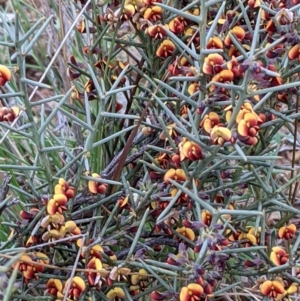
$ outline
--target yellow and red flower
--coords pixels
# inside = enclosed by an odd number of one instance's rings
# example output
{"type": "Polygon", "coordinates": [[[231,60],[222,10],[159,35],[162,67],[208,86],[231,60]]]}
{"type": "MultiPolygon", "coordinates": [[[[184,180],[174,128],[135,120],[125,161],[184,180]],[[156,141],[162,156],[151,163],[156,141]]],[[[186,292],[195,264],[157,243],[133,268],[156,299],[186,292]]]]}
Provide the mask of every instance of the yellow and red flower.
{"type": "Polygon", "coordinates": [[[145,30],[147,34],[149,34],[152,38],[157,39],[161,39],[167,35],[166,30],[168,27],[167,25],[157,24],[156,25],[152,25],[150,26],[145,30]]]}
{"type": "Polygon", "coordinates": [[[223,42],[219,37],[215,36],[214,36],[210,38],[207,44],[206,48],[209,49],[223,49],[224,47],[223,42]]]}
{"type": "Polygon", "coordinates": [[[131,275],[131,281],[132,285],[130,286],[130,290],[133,295],[137,295],[138,294],[146,288],[148,288],[147,287],[149,280],[148,272],[144,269],[140,269],[138,272],[138,273],[131,275]]]}
{"type": "Polygon", "coordinates": [[[283,265],[284,264],[288,261],[289,255],[283,248],[279,247],[273,247],[270,256],[271,261],[277,266],[283,265]]]}
{"type": "Polygon", "coordinates": [[[223,57],[219,54],[217,53],[213,53],[215,54],[209,54],[206,58],[205,56],[203,67],[202,69],[204,73],[209,75],[214,74],[216,74],[222,71],[223,70],[223,66],[224,61],[223,57]]]}
{"type": "MultiPolygon", "coordinates": [[[[101,193],[99,194],[104,194],[106,191],[108,185],[105,183],[101,183],[90,180],[89,182],[88,180],[88,187],[90,192],[94,194],[101,193]]],[[[100,175],[96,173],[92,173],[92,177],[101,179],[100,175]]]]}
{"type": "Polygon", "coordinates": [[[85,282],[81,277],[77,276],[76,276],[72,279],[68,279],[65,284],[64,287],[63,293],[64,295],[67,291],[67,288],[69,284],[70,280],[71,282],[70,288],[68,292],[68,296],[69,298],[74,300],[78,300],[85,290],[86,288],[85,282]]]}
{"type": "Polygon", "coordinates": [[[232,137],[232,134],[230,130],[225,127],[221,125],[215,125],[212,129],[210,133],[210,136],[213,143],[217,145],[223,146],[225,142],[227,142],[231,141],[232,137]]]}
{"type": "Polygon", "coordinates": [[[224,44],[227,46],[231,46],[232,44],[231,38],[230,35],[231,34],[235,36],[239,42],[242,42],[246,34],[243,28],[239,26],[236,26],[232,28],[227,35],[224,41],[224,44]]]}
{"type": "Polygon", "coordinates": [[[188,93],[191,95],[195,94],[198,90],[199,92],[199,82],[195,82],[191,84],[190,84],[188,88],[188,93]]]}
{"type": "Polygon", "coordinates": [[[184,137],[178,146],[179,150],[180,157],[180,161],[184,161],[186,159],[193,160],[191,161],[199,160],[203,158],[202,151],[201,147],[194,142],[193,141],[189,141],[188,139],[184,137]]]}
{"type": "Polygon", "coordinates": [[[46,285],[47,291],[50,294],[54,296],[58,295],[57,294],[57,292],[62,292],[63,288],[63,286],[62,282],[58,279],[50,278],[52,279],[49,279],[46,285]]]}
{"type": "Polygon", "coordinates": [[[263,296],[268,296],[275,299],[279,294],[283,294],[285,290],[283,285],[280,281],[276,280],[270,281],[272,280],[267,280],[260,286],[260,290],[263,296]]]}
{"type": "Polygon", "coordinates": [[[173,42],[169,40],[164,40],[159,46],[156,52],[156,55],[161,58],[167,58],[167,57],[172,55],[175,49],[175,46],[173,42]]]}
{"type": "Polygon", "coordinates": [[[151,299],[155,301],[165,300],[166,298],[163,293],[161,293],[157,291],[152,291],[150,295],[151,299]]]}
{"type": "Polygon", "coordinates": [[[179,227],[181,228],[177,228],[175,231],[179,233],[187,238],[192,241],[196,240],[195,239],[195,234],[193,230],[189,228],[185,227],[179,227]]]}
{"type": "Polygon", "coordinates": [[[246,227],[248,228],[248,232],[247,233],[241,232],[238,238],[238,240],[247,240],[250,242],[246,244],[246,246],[250,245],[255,245],[259,244],[259,241],[261,233],[261,227],[258,227],[257,232],[255,232],[255,227],[246,227]]]}
{"type": "Polygon", "coordinates": [[[203,210],[201,213],[201,217],[202,221],[205,225],[210,226],[212,219],[213,216],[212,215],[208,210],[203,210]]]}
{"type": "MultiPolygon", "coordinates": [[[[82,34],[83,33],[87,33],[87,28],[85,19],[84,21],[83,19],[77,27],[78,32],[82,34]]],[[[95,33],[96,31],[96,29],[92,27],[88,27],[89,31],[89,33],[95,33]]]]}
{"type": "MultiPolygon", "coordinates": [[[[6,107],[1,107],[0,110],[0,121],[12,122],[13,121],[19,116],[20,110],[17,106],[14,106],[10,108],[6,107]]],[[[0,78],[0,87],[1,85],[1,76],[0,78]]]]}
{"type": "Polygon", "coordinates": [[[126,295],[125,294],[122,288],[118,287],[115,287],[110,290],[109,291],[106,295],[107,298],[111,301],[116,301],[125,300],[126,295]]]}
{"type": "Polygon", "coordinates": [[[23,210],[21,210],[20,214],[19,214],[22,219],[30,221],[34,219],[34,218],[38,213],[40,210],[37,208],[32,208],[28,211],[30,212],[23,210]]]}
{"type": "Polygon", "coordinates": [[[57,212],[55,214],[47,215],[43,218],[41,223],[41,227],[46,228],[50,225],[51,227],[56,228],[57,228],[64,223],[65,219],[63,215],[57,212]]]}
{"type": "Polygon", "coordinates": [[[243,143],[244,142],[249,145],[254,145],[258,142],[258,138],[256,137],[259,130],[257,115],[256,115],[252,113],[246,113],[241,121],[238,123],[237,132],[243,139],[243,143]]]}
{"type": "Polygon", "coordinates": [[[10,81],[12,75],[10,69],[7,67],[3,65],[0,65],[0,86],[4,86],[6,83],[6,82],[10,81]]]}
{"type": "MultiPolygon", "coordinates": [[[[234,78],[234,73],[230,70],[222,70],[222,71],[215,75],[213,77],[211,81],[214,82],[224,83],[228,82],[232,82],[234,78]]],[[[210,92],[213,92],[216,88],[216,86],[212,84],[209,88],[210,92]]]]}
{"type": "Polygon", "coordinates": [[[283,238],[288,240],[294,237],[295,233],[296,233],[297,229],[295,225],[296,224],[289,224],[288,226],[284,226],[279,229],[278,234],[279,238],[283,238]]]}
{"type": "MultiPolygon", "coordinates": [[[[98,244],[96,244],[91,247],[87,248],[89,249],[89,254],[88,258],[94,257],[100,259],[102,259],[102,253],[104,253],[104,251],[102,247],[98,244]]],[[[85,243],[84,243],[82,238],[80,238],[76,241],[76,245],[79,247],[83,247],[83,251],[81,254],[82,257],[85,258],[86,252],[84,246],[85,248],[85,243]]],[[[89,243],[92,244],[93,244],[93,240],[90,240],[89,243]]]]}
{"type": "Polygon", "coordinates": [[[66,204],[67,204],[68,199],[65,194],[54,194],[53,198],[49,200],[48,204],[47,205],[47,210],[48,214],[53,215],[57,213],[62,214],[63,211],[67,210],[66,204]]]}
{"type": "Polygon", "coordinates": [[[152,6],[147,8],[144,13],[144,19],[148,20],[152,22],[155,22],[161,19],[163,11],[161,7],[157,6],[152,6]]]}
{"type": "Polygon", "coordinates": [[[185,174],[184,170],[180,169],[169,169],[166,173],[164,177],[164,181],[167,182],[168,182],[169,179],[171,179],[175,181],[185,181],[187,178],[185,174]]]}
{"type": "Polygon", "coordinates": [[[200,124],[200,127],[204,127],[203,128],[207,134],[210,134],[215,125],[221,124],[220,123],[220,119],[219,115],[215,112],[210,112],[210,113],[205,115],[200,124]]]}
{"type": "Polygon", "coordinates": [[[170,30],[171,31],[176,34],[180,34],[184,32],[185,26],[181,21],[180,17],[178,17],[170,21],[168,25],[170,30]]]}
{"type": "Polygon", "coordinates": [[[243,68],[241,68],[241,67],[237,60],[235,56],[234,55],[231,57],[231,61],[230,61],[226,63],[228,70],[232,71],[234,75],[234,78],[237,79],[241,78],[243,76],[244,72],[243,68]]]}
{"type": "Polygon", "coordinates": [[[203,287],[199,284],[197,283],[192,283],[187,286],[182,288],[179,297],[179,301],[196,301],[200,300],[203,295],[204,291],[203,287]]]}
{"type": "MultiPolygon", "coordinates": [[[[87,272],[87,276],[89,284],[88,285],[101,287],[103,280],[100,272],[87,272]]],[[[103,268],[102,263],[100,259],[95,257],[92,257],[89,261],[87,265],[87,269],[91,269],[100,271],[103,268]]]]}

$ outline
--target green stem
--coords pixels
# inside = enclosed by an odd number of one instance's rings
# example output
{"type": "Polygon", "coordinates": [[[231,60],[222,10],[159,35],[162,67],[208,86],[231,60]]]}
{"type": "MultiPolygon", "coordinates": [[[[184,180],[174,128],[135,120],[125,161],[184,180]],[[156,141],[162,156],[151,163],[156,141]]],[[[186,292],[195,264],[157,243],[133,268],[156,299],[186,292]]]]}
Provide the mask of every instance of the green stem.
{"type": "MultiPolygon", "coordinates": [[[[42,144],[38,131],[38,127],[35,121],[31,108],[31,103],[30,103],[27,91],[27,85],[24,81],[26,78],[26,64],[25,55],[23,57],[21,44],[19,38],[19,32],[16,27],[16,37],[15,43],[17,55],[17,60],[19,68],[20,81],[19,85],[21,90],[23,94],[23,98],[25,107],[25,111],[27,115],[29,122],[31,125],[32,135],[32,139],[36,146],[39,153],[39,162],[41,166],[44,171],[44,174],[49,185],[50,192],[53,192],[53,188],[51,175],[50,170],[51,172],[51,166],[48,158],[46,153],[40,151],[46,146],[42,144]]],[[[19,21],[16,13],[16,25],[17,27],[19,21]]]]}

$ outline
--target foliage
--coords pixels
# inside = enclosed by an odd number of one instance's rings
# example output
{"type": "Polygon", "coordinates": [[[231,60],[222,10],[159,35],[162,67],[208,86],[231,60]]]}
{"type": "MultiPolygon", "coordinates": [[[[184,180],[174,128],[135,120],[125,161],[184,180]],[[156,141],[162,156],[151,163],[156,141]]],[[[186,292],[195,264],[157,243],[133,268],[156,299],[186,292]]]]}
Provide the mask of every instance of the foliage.
{"type": "Polygon", "coordinates": [[[297,295],[299,282],[299,261],[297,251],[300,239],[294,219],[300,212],[295,203],[299,176],[294,169],[299,101],[299,1],[243,1],[201,0],[192,2],[180,1],[125,0],[108,3],[91,0],[48,2],[38,8],[17,0],[13,2],[14,20],[9,20],[4,12],[0,14],[2,22],[1,43],[3,54],[0,69],[1,100],[0,117],[1,124],[0,170],[5,172],[0,193],[0,219],[1,300],[175,300],[186,301],[227,299],[246,300],[287,300],[297,295]],[[290,130],[294,141],[292,167],[284,167],[277,164],[280,137],[279,130],[285,126],[290,130]],[[284,169],[292,171],[292,176],[284,186],[277,183],[276,174],[284,169]],[[33,13],[36,19],[34,24],[31,19],[33,13]],[[37,74],[29,76],[33,69],[37,74]]]}

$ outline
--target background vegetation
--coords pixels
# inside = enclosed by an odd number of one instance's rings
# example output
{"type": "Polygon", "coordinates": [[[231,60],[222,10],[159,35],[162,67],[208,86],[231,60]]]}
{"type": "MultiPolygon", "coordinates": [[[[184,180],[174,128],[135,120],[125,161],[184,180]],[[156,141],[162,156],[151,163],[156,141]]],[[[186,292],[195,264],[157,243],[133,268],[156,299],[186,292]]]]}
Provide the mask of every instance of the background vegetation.
{"type": "Polygon", "coordinates": [[[1,89],[0,128],[0,166],[2,183],[0,193],[0,299],[6,300],[220,300],[288,300],[297,298],[299,281],[299,251],[298,165],[299,71],[299,0],[283,1],[223,1],[219,0],[173,1],[131,0],[107,2],[93,0],[23,1],[15,0],[3,5],[1,13],[1,36],[0,81],[1,89]],[[283,165],[280,160],[284,141],[289,143],[288,150],[290,165],[283,165]]]}

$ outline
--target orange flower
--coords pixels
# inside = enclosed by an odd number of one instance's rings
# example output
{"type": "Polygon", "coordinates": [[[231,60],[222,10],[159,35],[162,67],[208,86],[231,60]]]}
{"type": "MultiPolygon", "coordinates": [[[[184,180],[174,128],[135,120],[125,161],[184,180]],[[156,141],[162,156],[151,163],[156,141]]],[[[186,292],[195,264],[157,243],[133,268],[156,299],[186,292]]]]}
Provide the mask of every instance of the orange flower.
{"type": "Polygon", "coordinates": [[[200,124],[200,126],[201,128],[202,126],[206,133],[210,134],[211,131],[214,126],[219,124],[220,123],[220,119],[218,114],[214,112],[210,112],[210,113],[205,115],[200,124]]]}
{"type": "Polygon", "coordinates": [[[282,227],[279,229],[278,234],[279,238],[283,238],[288,240],[289,239],[293,238],[295,233],[296,233],[297,228],[296,227],[294,224],[290,224],[290,225],[282,227]]]}
{"type": "Polygon", "coordinates": [[[183,33],[183,32],[185,28],[184,24],[181,21],[179,17],[176,18],[170,21],[170,23],[168,24],[170,31],[171,31],[176,34],[180,34],[183,33]]]}
{"type": "Polygon", "coordinates": [[[59,279],[55,279],[51,278],[52,279],[49,279],[46,285],[46,286],[48,293],[54,296],[58,295],[57,294],[57,292],[62,292],[63,287],[62,283],[59,279]]]}
{"type": "Polygon", "coordinates": [[[161,7],[157,6],[152,6],[147,8],[144,13],[144,19],[148,20],[152,22],[155,22],[161,19],[163,11],[161,7]]]}
{"type": "Polygon", "coordinates": [[[189,228],[185,227],[180,227],[182,228],[177,228],[176,231],[177,232],[186,237],[190,240],[193,241],[195,240],[195,234],[193,230],[189,228]]]}
{"type": "Polygon", "coordinates": [[[224,44],[227,46],[231,46],[232,44],[232,42],[229,34],[230,34],[234,35],[237,39],[239,41],[240,41],[241,43],[245,36],[245,32],[243,28],[238,26],[234,26],[232,30],[230,30],[224,41],[224,44]]]}
{"type": "Polygon", "coordinates": [[[211,131],[210,134],[211,139],[215,145],[216,144],[223,146],[225,142],[227,142],[231,141],[232,135],[231,131],[223,126],[219,125],[215,125],[211,131]]]}
{"type": "Polygon", "coordinates": [[[185,174],[184,170],[180,169],[169,169],[166,173],[164,177],[164,181],[166,182],[170,179],[177,181],[185,181],[187,178],[185,174]]]}
{"type": "Polygon", "coordinates": [[[4,86],[8,80],[9,82],[11,78],[11,73],[10,69],[9,69],[5,66],[4,65],[0,65],[0,86],[4,86]]]}
{"type": "Polygon", "coordinates": [[[273,247],[270,256],[271,261],[277,266],[285,264],[288,260],[289,256],[289,254],[287,254],[285,250],[280,247],[273,247]]]}
{"type": "Polygon", "coordinates": [[[175,49],[175,46],[172,41],[168,40],[164,40],[160,45],[157,50],[156,53],[157,56],[163,58],[167,58],[167,57],[172,55],[175,49]]]}
{"type": "MultiPolygon", "coordinates": [[[[94,194],[101,193],[99,194],[104,194],[106,191],[108,185],[105,183],[101,183],[90,180],[89,182],[88,180],[88,187],[90,192],[94,194]]],[[[96,173],[92,173],[92,177],[95,178],[102,178],[96,173]]]]}
{"type": "Polygon", "coordinates": [[[223,66],[224,61],[223,57],[219,54],[215,53],[213,54],[209,54],[204,60],[203,69],[202,69],[205,74],[215,74],[221,72],[223,69],[222,64],[223,66]]]}
{"type": "MultiPolygon", "coordinates": [[[[75,300],[78,300],[86,288],[85,282],[81,277],[77,276],[76,276],[72,279],[72,282],[68,293],[68,297],[75,300]]],[[[71,281],[71,279],[68,279],[65,284],[64,287],[63,293],[65,294],[70,281],[71,281]]]]}
{"type": "Polygon", "coordinates": [[[179,301],[195,301],[200,300],[204,292],[204,290],[202,286],[196,283],[192,283],[187,286],[188,287],[183,287],[181,290],[179,298],[179,301]]]}
{"type": "Polygon", "coordinates": [[[272,280],[267,280],[260,286],[260,290],[261,292],[264,296],[268,296],[275,299],[276,298],[278,294],[283,294],[284,292],[284,287],[280,281],[276,280],[270,281],[272,280]]]}
{"type": "Polygon", "coordinates": [[[187,138],[183,138],[182,142],[178,144],[180,156],[180,161],[184,161],[186,159],[193,160],[191,161],[199,160],[203,158],[202,151],[201,147],[194,142],[192,141],[188,141],[188,139],[187,138]]]}

